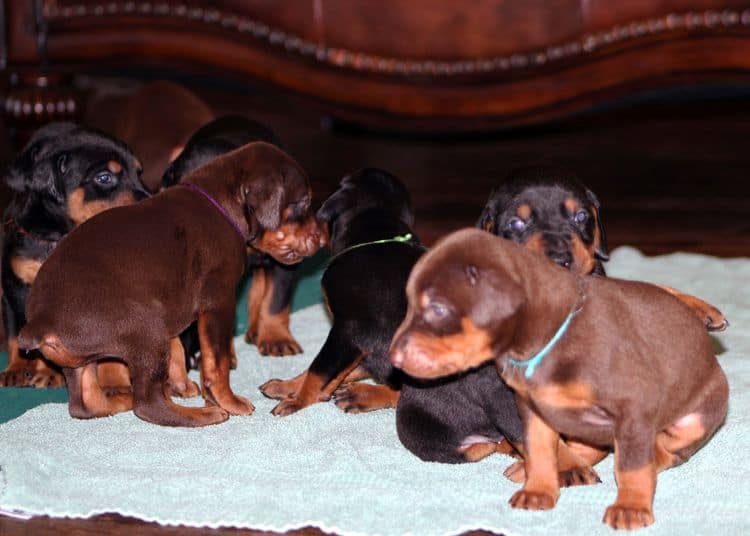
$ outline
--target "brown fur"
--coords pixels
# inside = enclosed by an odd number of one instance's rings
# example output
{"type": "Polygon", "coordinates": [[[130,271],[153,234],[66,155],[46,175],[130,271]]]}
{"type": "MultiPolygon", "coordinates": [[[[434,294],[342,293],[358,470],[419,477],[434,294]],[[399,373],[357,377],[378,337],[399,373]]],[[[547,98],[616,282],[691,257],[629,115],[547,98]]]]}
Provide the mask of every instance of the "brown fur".
{"type": "Polygon", "coordinates": [[[80,390],[88,387],[87,376],[76,370],[113,355],[127,364],[132,380],[132,406],[137,416],[157,424],[179,426],[199,426],[224,421],[229,414],[248,415],[254,408],[247,400],[234,394],[228,384],[235,311],[235,290],[245,268],[247,246],[257,247],[257,238],[281,225],[283,210],[291,204],[302,208],[298,237],[264,251],[284,262],[297,261],[315,252],[320,245],[320,235],[309,223],[310,186],[301,168],[290,157],[270,144],[254,142],[220,157],[189,175],[187,181],[203,189],[225,210],[223,214],[203,195],[186,187],[174,187],[140,203],[107,211],[76,228],[58,247],[41,268],[27,302],[28,322],[19,337],[19,345],[27,349],[38,348],[74,382],[71,394],[71,415],[98,416],[126,407],[118,402],[108,407],[80,390]],[[168,374],[176,335],[197,319],[201,349],[201,387],[205,401],[218,407],[186,408],[175,405],[166,394],[168,374]],[[150,263],[148,272],[141,269],[146,259],[150,263]]]}
{"type": "MultiPolygon", "coordinates": [[[[516,245],[478,230],[462,230],[442,240],[416,264],[408,283],[409,312],[392,343],[391,363],[417,378],[456,372],[456,358],[452,351],[443,354],[424,341],[465,330],[466,316],[492,347],[492,357],[503,380],[515,390],[519,412],[524,422],[525,486],[511,498],[512,507],[536,510],[554,508],[560,490],[558,450],[561,436],[582,444],[582,458],[595,461],[603,449],[614,449],[618,494],[616,501],[605,511],[604,522],[616,529],[633,529],[653,523],[652,505],[657,472],[683,462],[699,449],[723,422],[727,411],[728,383],[715,357],[706,329],[689,307],[654,285],[606,278],[577,276],[516,245]],[[524,363],[544,347],[571,313],[575,311],[570,326],[529,377],[524,363]],[[431,322],[420,306],[425,292],[448,313],[431,322]]],[[[468,351],[462,360],[464,370],[476,366],[475,357],[468,351]]]]}

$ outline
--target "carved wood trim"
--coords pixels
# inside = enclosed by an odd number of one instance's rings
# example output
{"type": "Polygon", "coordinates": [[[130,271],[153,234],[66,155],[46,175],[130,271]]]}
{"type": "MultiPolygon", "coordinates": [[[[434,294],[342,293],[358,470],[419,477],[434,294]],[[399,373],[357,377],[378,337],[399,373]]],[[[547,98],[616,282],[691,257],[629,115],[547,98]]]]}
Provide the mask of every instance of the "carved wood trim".
{"type": "Polygon", "coordinates": [[[62,6],[50,1],[44,5],[44,17],[51,22],[90,17],[128,16],[181,19],[217,27],[250,37],[286,53],[303,57],[337,68],[400,77],[418,76],[443,77],[517,71],[525,70],[592,53],[600,49],[646,36],[686,30],[707,30],[718,31],[735,27],[750,27],[750,9],[734,9],[695,11],[676,13],[634,21],[612,27],[608,30],[587,34],[578,39],[531,51],[520,51],[504,56],[469,58],[458,61],[445,61],[438,58],[422,60],[372,55],[365,52],[325,46],[248,17],[215,8],[192,7],[182,2],[138,0],[113,0],[94,5],[82,3],[62,6]]]}

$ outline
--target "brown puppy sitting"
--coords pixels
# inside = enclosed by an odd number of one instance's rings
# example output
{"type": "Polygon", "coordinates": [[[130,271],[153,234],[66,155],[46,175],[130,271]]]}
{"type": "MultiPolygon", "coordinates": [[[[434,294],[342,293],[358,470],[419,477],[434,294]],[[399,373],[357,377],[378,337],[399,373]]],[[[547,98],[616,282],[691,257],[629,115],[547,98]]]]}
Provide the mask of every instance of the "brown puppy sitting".
{"type": "Polygon", "coordinates": [[[536,510],[553,508],[559,496],[557,450],[560,437],[567,438],[583,461],[599,459],[602,450],[614,449],[618,494],[615,503],[607,509],[603,520],[613,528],[632,529],[653,523],[652,505],[658,471],[683,463],[710,438],[726,417],[729,384],[717,361],[704,326],[689,307],[653,284],[575,275],[514,244],[477,230],[462,230],[444,238],[416,264],[407,284],[408,314],[392,341],[391,363],[418,378],[434,378],[469,370],[493,359],[501,378],[514,389],[524,426],[525,486],[510,499],[512,507],[536,510]]]}
{"type": "Polygon", "coordinates": [[[39,348],[46,357],[63,368],[70,396],[69,409],[73,417],[86,418],[109,415],[132,408],[142,419],[162,425],[197,426],[222,422],[229,414],[247,415],[255,408],[245,399],[234,394],[229,385],[230,345],[234,328],[236,287],[244,271],[248,247],[258,248],[284,263],[295,263],[318,250],[322,236],[310,212],[311,193],[307,177],[296,162],[271,144],[256,141],[224,155],[191,173],[182,185],[166,190],[142,203],[105,212],[74,230],[41,267],[27,304],[28,322],[19,337],[19,345],[26,349],[39,348]],[[208,407],[190,408],[175,405],[164,392],[171,351],[179,334],[197,318],[201,349],[201,387],[208,407]],[[106,356],[120,358],[129,368],[133,385],[133,394],[104,395],[92,377],[92,365],[106,356]]]}

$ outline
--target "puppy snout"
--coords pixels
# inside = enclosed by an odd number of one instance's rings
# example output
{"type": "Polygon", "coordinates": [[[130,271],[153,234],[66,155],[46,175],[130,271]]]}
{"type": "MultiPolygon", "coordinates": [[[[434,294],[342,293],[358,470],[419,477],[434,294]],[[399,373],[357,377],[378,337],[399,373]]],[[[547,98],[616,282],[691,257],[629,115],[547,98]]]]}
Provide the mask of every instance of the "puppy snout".
{"type": "Polygon", "coordinates": [[[574,259],[570,249],[570,238],[564,235],[553,233],[544,233],[545,255],[555,263],[569,270],[573,264],[574,259]]]}

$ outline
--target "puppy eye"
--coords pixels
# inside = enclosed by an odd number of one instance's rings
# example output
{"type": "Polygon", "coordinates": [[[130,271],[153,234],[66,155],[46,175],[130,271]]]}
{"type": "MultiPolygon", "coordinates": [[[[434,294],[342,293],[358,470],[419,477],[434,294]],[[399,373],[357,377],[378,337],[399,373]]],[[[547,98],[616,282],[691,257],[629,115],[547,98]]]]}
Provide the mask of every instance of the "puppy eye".
{"type": "Polygon", "coordinates": [[[108,186],[113,185],[116,181],[115,177],[109,172],[101,172],[94,177],[94,181],[98,184],[104,186],[108,186]]]}
{"type": "Polygon", "coordinates": [[[438,301],[430,301],[426,306],[424,312],[424,318],[428,323],[432,323],[439,322],[444,319],[449,315],[449,310],[447,306],[442,303],[438,301]]]}
{"type": "Polygon", "coordinates": [[[579,224],[583,224],[587,221],[589,217],[589,213],[586,210],[582,209],[578,211],[577,211],[574,216],[574,221],[579,224]]]}
{"type": "Polygon", "coordinates": [[[517,217],[513,217],[508,223],[508,227],[514,232],[521,232],[525,230],[528,224],[523,220],[517,217]]]}

